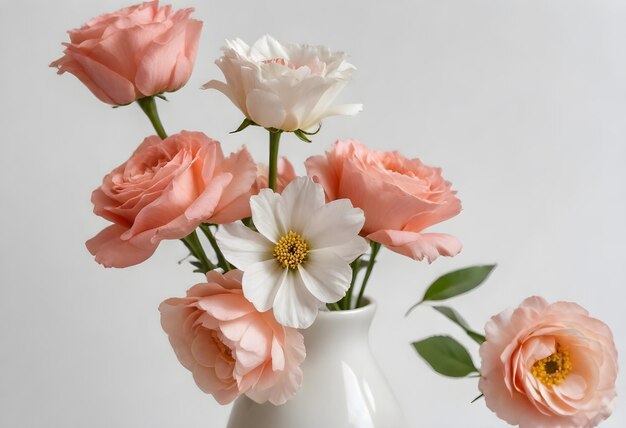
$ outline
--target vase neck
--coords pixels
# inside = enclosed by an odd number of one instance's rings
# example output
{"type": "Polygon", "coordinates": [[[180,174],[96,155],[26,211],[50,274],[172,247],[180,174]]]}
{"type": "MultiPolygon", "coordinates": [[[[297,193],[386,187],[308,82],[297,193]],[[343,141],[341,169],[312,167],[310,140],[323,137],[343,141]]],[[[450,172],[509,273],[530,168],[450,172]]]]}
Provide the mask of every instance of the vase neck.
{"type": "Polygon", "coordinates": [[[363,340],[367,341],[369,331],[376,309],[376,304],[370,301],[366,306],[357,309],[341,311],[320,312],[312,326],[307,329],[302,331],[305,339],[305,343],[310,343],[314,341],[317,343],[324,342],[332,343],[336,345],[354,340],[363,340]]]}

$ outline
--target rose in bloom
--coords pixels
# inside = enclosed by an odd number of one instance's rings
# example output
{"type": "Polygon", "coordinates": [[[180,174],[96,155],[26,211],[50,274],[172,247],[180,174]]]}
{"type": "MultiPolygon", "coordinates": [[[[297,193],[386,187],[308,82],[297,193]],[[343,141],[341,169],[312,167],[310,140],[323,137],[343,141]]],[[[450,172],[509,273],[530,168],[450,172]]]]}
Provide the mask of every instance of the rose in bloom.
{"type": "Polygon", "coordinates": [[[611,414],[615,395],[615,384],[617,373],[617,353],[610,329],[602,322],[589,316],[586,310],[574,303],[560,302],[549,304],[541,297],[529,297],[515,310],[507,310],[493,317],[486,325],[486,341],[479,347],[482,363],[479,387],[485,398],[487,406],[506,422],[525,428],[549,427],[574,428],[595,426],[611,414]]]}
{"type": "Polygon", "coordinates": [[[161,240],[183,238],[194,230],[201,222],[226,223],[250,216],[249,198],[251,187],[256,179],[256,164],[245,148],[225,158],[218,142],[199,132],[183,132],[161,140],[157,135],[146,138],[129,160],[104,177],[102,185],[92,193],[92,199],[95,213],[115,223],[87,242],[87,248],[96,257],[96,261],[107,267],[125,267],[140,263],[152,255],[161,240]]]}
{"type": "Polygon", "coordinates": [[[212,394],[220,404],[227,404],[243,393],[258,403],[269,401],[276,406],[282,404],[295,395],[302,381],[302,373],[300,366],[305,357],[305,349],[302,335],[295,329],[284,327],[277,323],[271,311],[263,313],[257,311],[254,307],[242,294],[241,285],[242,271],[233,270],[223,275],[214,271],[207,273],[207,283],[198,284],[188,290],[186,298],[170,298],[160,305],[161,323],[181,364],[193,373],[194,380],[203,392],[212,394]]]}
{"type": "Polygon", "coordinates": [[[174,91],[184,86],[191,74],[195,60],[202,22],[188,18],[194,9],[172,11],[171,6],[159,7],[157,0],[96,17],[77,29],[69,31],[70,43],[63,43],[66,48],[62,57],[50,65],[57,68],[59,74],[69,72],[78,78],[103,102],[114,105],[125,105],[143,97],[174,91]]]}
{"type": "Polygon", "coordinates": [[[352,275],[352,271],[349,264],[366,251],[369,246],[359,233],[364,221],[363,211],[353,207],[349,200],[345,199],[325,203],[323,188],[308,177],[300,177],[291,182],[280,194],[264,188],[250,199],[252,218],[258,232],[253,231],[240,222],[225,225],[218,230],[216,238],[226,258],[238,268],[244,271],[243,288],[246,298],[252,302],[258,311],[267,311],[272,309],[277,321],[283,325],[296,328],[307,328],[313,323],[321,306],[340,300],[349,288],[352,275]]]}
{"type": "MultiPolygon", "coordinates": [[[[287,158],[283,157],[278,160],[277,169],[276,192],[281,193],[290,182],[297,178],[294,168],[287,158]]],[[[268,188],[269,167],[265,164],[259,163],[257,165],[257,179],[252,191],[252,195],[258,194],[261,189],[268,188]]]]}
{"type": "Polygon", "coordinates": [[[242,112],[246,117],[258,125],[268,128],[274,128],[286,131],[307,130],[317,126],[323,118],[334,115],[354,115],[362,109],[362,105],[354,104],[331,106],[335,98],[351,78],[355,67],[347,62],[345,53],[334,53],[324,46],[313,46],[279,42],[267,34],[255,42],[251,47],[241,40],[227,41],[227,47],[223,48],[224,55],[215,62],[224,74],[227,83],[214,80],[207,83],[203,87],[216,89],[225,94],[242,112]]]}
{"type": "Polygon", "coordinates": [[[439,256],[453,256],[459,253],[462,246],[457,239],[449,235],[437,233],[421,233],[424,229],[457,215],[461,209],[461,203],[451,188],[451,184],[442,177],[440,169],[427,166],[418,159],[408,159],[397,152],[382,152],[371,150],[356,140],[339,141],[324,155],[310,157],[305,163],[308,174],[323,186],[328,200],[349,198],[355,207],[361,208],[365,213],[365,224],[360,234],[371,240],[382,244],[391,250],[418,260],[426,258],[431,262],[439,256]]]}

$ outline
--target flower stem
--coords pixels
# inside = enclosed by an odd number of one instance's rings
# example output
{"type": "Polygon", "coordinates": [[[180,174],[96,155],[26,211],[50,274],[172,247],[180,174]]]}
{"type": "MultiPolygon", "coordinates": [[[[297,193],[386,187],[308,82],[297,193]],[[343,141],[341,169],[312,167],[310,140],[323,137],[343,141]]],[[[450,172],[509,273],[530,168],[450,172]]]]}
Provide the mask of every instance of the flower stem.
{"type": "Polygon", "coordinates": [[[154,96],[151,96],[138,99],[137,102],[141,108],[147,116],[151,122],[156,132],[161,139],[167,138],[167,134],[164,129],[159,117],[154,96]]]}
{"type": "Polygon", "coordinates": [[[340,306],[339,306],[337,302],[333,303],[327,303],[326,305],[329,310],[334,311],[338,311],[342,310],[340,306]]]}
{"type": "Polygon", "coordinates": [[[347,310],[351,309],[352,296],[356,280],[359,271],[360,261],[360,256],[351,263],[352,273],[352,277],[349,289],[344,297],[341,302],[343,310],[347,310]]]}
{"type": "Polygon", "coordinates": [[[231,267],[229,263],[226,259],[221,250],[208,224],[202,223],[200,226],[201,230],[203,231],[209,242],[216,254],[218,261],[218,265],[226,272],[230,271],[231,267]]]}
{"type": "Polygon", "coordinates": [[[197,235],[195,230],[181,240],[189,250],[193,256],[201,262],[203,266],[203,273],[216,269],[216,267],[208,258],[201,244],[197,235]]]}
{"type": "Polygon", "coordinates": [[[375,259],[381,247],[381,244],[373,241],[370,242],[371,250],[369,261],[366,271],[356,303],[355,308],[359,308],[361,304],[366,286],[368,282],[375,263],[375,259]]]}
{"type": "Polygon", "coordinates": [[[269,141],[270,145],[269,156],[269,165],[268,186],[272,191],[276,191],[277,170],[278,162],[279,144],[282,131],[273,131],[269,130],[269,141]]]}

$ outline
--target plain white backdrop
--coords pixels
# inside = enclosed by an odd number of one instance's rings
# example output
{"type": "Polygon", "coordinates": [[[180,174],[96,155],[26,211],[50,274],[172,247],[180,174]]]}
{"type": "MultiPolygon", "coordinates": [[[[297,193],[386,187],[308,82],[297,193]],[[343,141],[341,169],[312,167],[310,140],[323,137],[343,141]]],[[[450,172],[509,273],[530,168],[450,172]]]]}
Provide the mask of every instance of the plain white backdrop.
{"type": "MultiPolygon", "coordinates": [[[[622,366],[626,368],[626,166],[626,2],[605,0],[413,0],[380,2],[318,0],[314,2],[258,0],[254,1],[174,0],[174,7],[196,6],[195,16],[205,22],[195,71],[188,85],[158,105],[167,131],[200,130],[221,141],[227,153],[245,143],[259,161],[266,161],[267,137],[259,128],[228,136],[242,119],[240,112],[219,92],[198,90],[205,81],[222,77],[214,63],[225,38],[239,37],[250,42],[267,32],[282,40],[323,44],[348,52],[359,73],[338,101],[364,103],[365,109],[357,118],[330,118],[310,146],[289,135],[283,138],[281,153],[289,156],[302,174],[302,160],[326,149],[338,138],[358,138],[373,148],[398,151],[440,167],[459,192],[465,210],[456,218],[432,229],[457,235],[464,242],[464,251],[453,259],[440,259],[430,266],[384,251],[370,284],[370,293],[380,304],[371,337],[374,352],[402,405],[412,427],[496,427],[505,426],[480,402],[468,404],[477,395],[476,381],[439,378],[417,356],[408,343],[435,333],[450,333],[477,352],[461,331],[425,306],[404,319],[404,311],[419,298],[430,281],[444,272],[472,264],[497,262],[499,266],[487,283],[475,292],[450,301],[475,328],[481,328],[488,317],[534,293],[552,300],[576,301],[613,328],[622,366]]],[[[57,76],[47,65],[61,55],[65,32],[96,15],[128,5],[125,0],[91,1],[0,1],[0,132],[0,425],[4,428],[51,427],[224,427],[229,410],[198,390],[188,372],[178,363],[159,324],[158,304],[167,297],[180,295],[201,278],[188,265],[175,263],[186,254],[180,242],[165,242],[147,263],[123,270],[105,269],[93,262],[83,243],[107,224],[91,213],[90,194],[106,173],[125,160],[152,128],[136,105],[115,109],[101,103],[72,75],[57,76]]],[[[619,377],[617,409],[603,427],[626,427],[626,379],[619,377]]]]}

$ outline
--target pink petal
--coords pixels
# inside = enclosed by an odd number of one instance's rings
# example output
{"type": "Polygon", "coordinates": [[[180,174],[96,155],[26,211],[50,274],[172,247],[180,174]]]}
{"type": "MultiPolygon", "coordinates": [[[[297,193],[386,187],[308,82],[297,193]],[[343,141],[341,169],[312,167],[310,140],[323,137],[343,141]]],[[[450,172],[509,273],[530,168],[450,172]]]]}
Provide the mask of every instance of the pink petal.
{"type": "Polygon", "coordinates": [[[237,294],[225,294],[227,293],[200,298],[198,301],[198,306],[212,316],[221,321],[227,321],[236,319],[255,311],[252,304],[237,294]]]}
{"type": "MultiPolygon", "coordinates": [[[[84,72],[91,80],[95,86],[117,105],[126,105],[136,100],[136,94],[134,85],[127,79],[111,70],[107,67],[79,53],[72,57],[81,65],[84,72]]],[[[96,95],[98,93],[88,86],[96,95]]]]}
{"type": "Polygon", "coordinates": [[[149,243],[151,237],[147,235],[132,238],[128,240],[122,240],[120,237],[129,230],[119,225],[111,225],[86,242],[87,248],[91,254],[95,256],[96,261],[106,267],[113,267],[122,268],[138,264],[149,258],[154,253],[159,243],[149,243]]]}
{"type": "Polygon", "coordinates": [[[391,230],[381,230],[367,235],[368,239],[382,244],[391,250],[398,253],[412,258],[415,260],[421,260],[425,258],[431,263],[439,256],[455,256],[461,251],[462,245],[458,239],[450,235],[434,233],[425,233],[423,234],[414,232],[391,230]]]}
{"type": "MultiPolygon", "coordinates": [[[[179,88],[168,88],[173,73],[180,55],[184,52],[185,38],[185,22],[179,22],[153,40],[151,44],[146,48],[138,65],[137,73],[135,77],[135,83],[140,92],[146,96],[153,95],[179,88]]],[[[191,67],[185,71],[191,72],[191,67]]]]}

